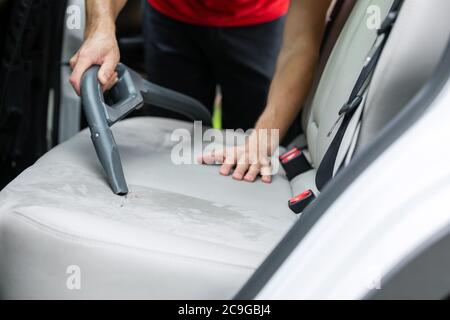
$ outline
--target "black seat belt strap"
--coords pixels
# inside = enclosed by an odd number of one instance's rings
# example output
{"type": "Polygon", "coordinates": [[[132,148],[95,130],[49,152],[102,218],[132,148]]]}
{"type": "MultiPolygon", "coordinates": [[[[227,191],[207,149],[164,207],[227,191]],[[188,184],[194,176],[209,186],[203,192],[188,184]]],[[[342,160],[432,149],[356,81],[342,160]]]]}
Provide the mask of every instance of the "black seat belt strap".
{"type": "Polygon", "coordinates": [[[339,128],[324,156],[316,174],[316,185],[319,191],[332,179],[335,165],[339,150],[347,129],[355,112],[360,106],[363,100],[364,95],[368,88],[372,76],[375,70],[396,19],[403,0],[396,0],[392,6],[386,18],[378,31],[378,35],[368,56],[365,64],[357,80],[348,100],[340,110],[338,119],[329,132],[327,136],[331,136],[338,124],[340,123],[339,128]]]}

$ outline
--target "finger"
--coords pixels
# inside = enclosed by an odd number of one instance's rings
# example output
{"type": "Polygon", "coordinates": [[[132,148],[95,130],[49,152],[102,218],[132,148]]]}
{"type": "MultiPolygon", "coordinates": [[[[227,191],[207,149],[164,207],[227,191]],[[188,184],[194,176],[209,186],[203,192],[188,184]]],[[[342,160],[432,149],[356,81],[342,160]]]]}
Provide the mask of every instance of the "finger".
{"type": "Polygon", "coordinates": [[[76,64],[78,60],[79,52],[76,52],[76,53],[69,61],[70,66],[72,70],[74,69],[76,64]]]}
{"type": "Polygon", "coordinates": [[[216,153],[214,156],[214,162],[211,164],[219,165],[223,165],[225,161],[225,157],[223,153],[216,153]]]}
{"type": "Polygon", "coordinates": [[[254,164],[250,166],[247,173],[244,178],[245,181],[250,182],[254,182],[258,176],[261,168],[259,164],[254,164]]]}
{"type": "Polygon", "coordinates": [[[204,154],[204,155],[199,156],[198,161],[200,163],[201,163],[205,164],[210,165],[214,164],[215,158],[215,154],[213,150],[212,152],[204,154]]]}
{"type": "Polygon", "coordinates": [[[201,160],[199,162],[209,165],[218,164],[222,164],[224,160],[224,153],[218,150],[213,150],[212,152],[205,154],[198,158],[201,160]]]}
{"type": "Polygon", "coordinates": [[[108,82],[107,84],[102,86],[103,92],[110,90],[115,84],[119,81],[117,72],[114,72],[113,76],[111,78],[108,82]]]}
{"type": "Polygon", "coordinates": [[[225,161],[225,162],[221,167],[219,171],[220,174],[225,176],[229,176],[231,173],[235,165],[235,164],[230,162],[226,160],[225,161]]]}
{"type": "Polygon", "coordinates": [[[77,93],[79,96],[80,94],[81,78],[87,69],[92,66],[93,63],[90,59],[82,58],[79,56],[75,66],[69,80],[72,85],[77,93]]]}
{"type": "Polygon", "coordinates": [[[220,171],[219,171],[221,175],[228,176],[230,175],[237,162],[237,152],[236,148],[232,148],[227,150],[223,164],[221,167],[220,171]]]}
{"type": "Polygon", "coordinates": [[[104,62],[101,66],[98,73],[98,78],[101,84],[104,86],[108,85],[108,83],[113,77],[114,76],[116,67],[117,67],[118,61],[112,58],[106,58],[104,62]]]}
{"type": "Polygon", "coordinates": [[[224,164],[226,156],[227,151],[228,153],[227,149],[222,146],[214,150],[214,164],[220,165],[224,164]]]}
{"type": "Polygon", "coordinates": [[[208,155],[210,154],[203,155],[203,154],[197,157],[197,163],[200,164],[208,164],[206,165],[211,164],[207,162],[206,157],[210,156],[208,155]]]}
{"type": "Polygon", "coordinates": [[[242,180],[246,174],[250,166],[251,165],[247,162],[249,161],[244,161],[240,159],[240,161],[238,161],[238,165],[237,165],[233,174],[233,178],[237,180],[242,180]]]}
{"type": "Polygon", "coordinates": [[[262,177],[261,180],[266,183],[271,183],[272,179],[272,169],[270,165],[262,165],[261,168],[260,173],[262,177]]]}

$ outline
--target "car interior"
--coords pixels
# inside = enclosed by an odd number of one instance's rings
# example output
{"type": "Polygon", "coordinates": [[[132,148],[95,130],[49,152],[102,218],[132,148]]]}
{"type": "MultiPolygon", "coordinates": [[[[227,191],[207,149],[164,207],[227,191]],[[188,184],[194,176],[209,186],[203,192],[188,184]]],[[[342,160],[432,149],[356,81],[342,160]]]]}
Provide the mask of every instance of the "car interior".
{"type": "MultiPolygon", "coordinates": [[[[425,1],[421,0],[336,0],[330,13],[314,84],[299,120],[303,132],[281,151],[301,150],[310,165],[307,169],[293,174],[283,171],[274,176],[271,184],[239,182],[219,175],[217,166],[177,165],[171,161],[172,148],[178,143],[170,138],[174,130],[181,129],[193,134],[193,122],[134,114],[112,127],[130,190],[126,196],[117,196],[111,190],[94,150],[79,98],[71,91],[67,79],[71,69],[66,63],[81,41],[82,31],[63,28],[67,8],[71,4],[83,5],[83,1],[64,1],[0,0],[0,29],[8,31],[0,34],[1,71],[0,76],[0,188],[4,186],[0,194],[0,299],[232,299],[294,225],[301,222],[302,212],[293,213],[289,205],[289,200],[309,190],[320,202],[322,188],[317,186],[317,174],[333,140],[342,106],[346,104],[364,67],[370,64],[374,46],[381,38],[385,43],[373,72],[365,81],[367,88],[361,91],[361,105],[352,116],[339,145],[327,188],[333,188],[333,178],[350,164],[355,155],[371,147],[372,142],[387,125],[396,118],[433,75],[447,47],[450,33],[450,2],[446,0],[425,1]],[[80,265],[87,283],[80,292],[65,289],[67,266],[80,265]],[[379,13],[382,23],[396,5],[395,22],[387,38],[368,22],[368,15],[379,13]]],[[[124,65],[144,75],[141,1],[130,1],[118,19],[118,38],[124,65]]]]}

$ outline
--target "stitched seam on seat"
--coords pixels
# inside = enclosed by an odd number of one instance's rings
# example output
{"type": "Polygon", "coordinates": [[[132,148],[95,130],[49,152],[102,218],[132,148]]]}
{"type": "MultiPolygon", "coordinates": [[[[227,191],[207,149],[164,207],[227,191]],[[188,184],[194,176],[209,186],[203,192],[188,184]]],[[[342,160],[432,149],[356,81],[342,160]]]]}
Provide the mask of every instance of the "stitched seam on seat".
{"type": "Polygon", "coordinates": [[[102,248],[102,246],[112,248],[117,247],[123,249],[130,249],[147,253],[153,252],[161,255],[172,256],[194,261],[205,261],[205,262],[223,265],[227,265],[235,267],[253,270],[256,268],[248,265],[241,265],[222,261],[199,258],[173,253],[161,251],[153,249],[148,249],[112,242],[94,239],[87,237],[83,238],[83,236],[69,233],[61,230],[57,230],[55,226],[44,224],[22,213],[14,211],[9,214],[14,214],[17,219],[27,224],[40,230],[49,235],[60,238],[66,241],[69,241],[90,247],[95,247],[102,248]]]}

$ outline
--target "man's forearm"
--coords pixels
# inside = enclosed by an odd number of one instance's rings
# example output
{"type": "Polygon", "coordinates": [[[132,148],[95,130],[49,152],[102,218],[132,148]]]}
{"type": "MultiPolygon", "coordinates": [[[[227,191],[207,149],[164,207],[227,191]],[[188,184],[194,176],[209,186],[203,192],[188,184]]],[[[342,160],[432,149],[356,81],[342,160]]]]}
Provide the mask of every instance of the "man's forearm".
{"type": "Polygon", "coordinates": [[[86,29],[85,36],[88,37],[94,33],[102,33],[115,34],[115,21],[118,15],[123,8],[127,1],[128,0],[86,0],[86,29]]]}
{"type": "Polygon", "coordinates": [[[308,95],[312,84],[316,67],[319,57],[322,38],[325,26],[326,16],[331,0],[292,0],[286,23],[283,44],[278,60],[276,71],[269,93],[267,105],[265,110],[256,124],[256,129],[280,129],[280,139],[285,135],[288,129],[298,114],[308,95]]]}
{"type": "Polygon", "coordinates": [[[298,45],[298,47],[287,53],[283,53],[280,57],[276,73],[271,85],[266,108],[256,125],[256,129],[268,128],[280,130],[280,139],[284,136],[295,118],[296,118],[309,92],[313,80],[315,68],[319,54],[319,49],[308,45],[298,45]]]}

